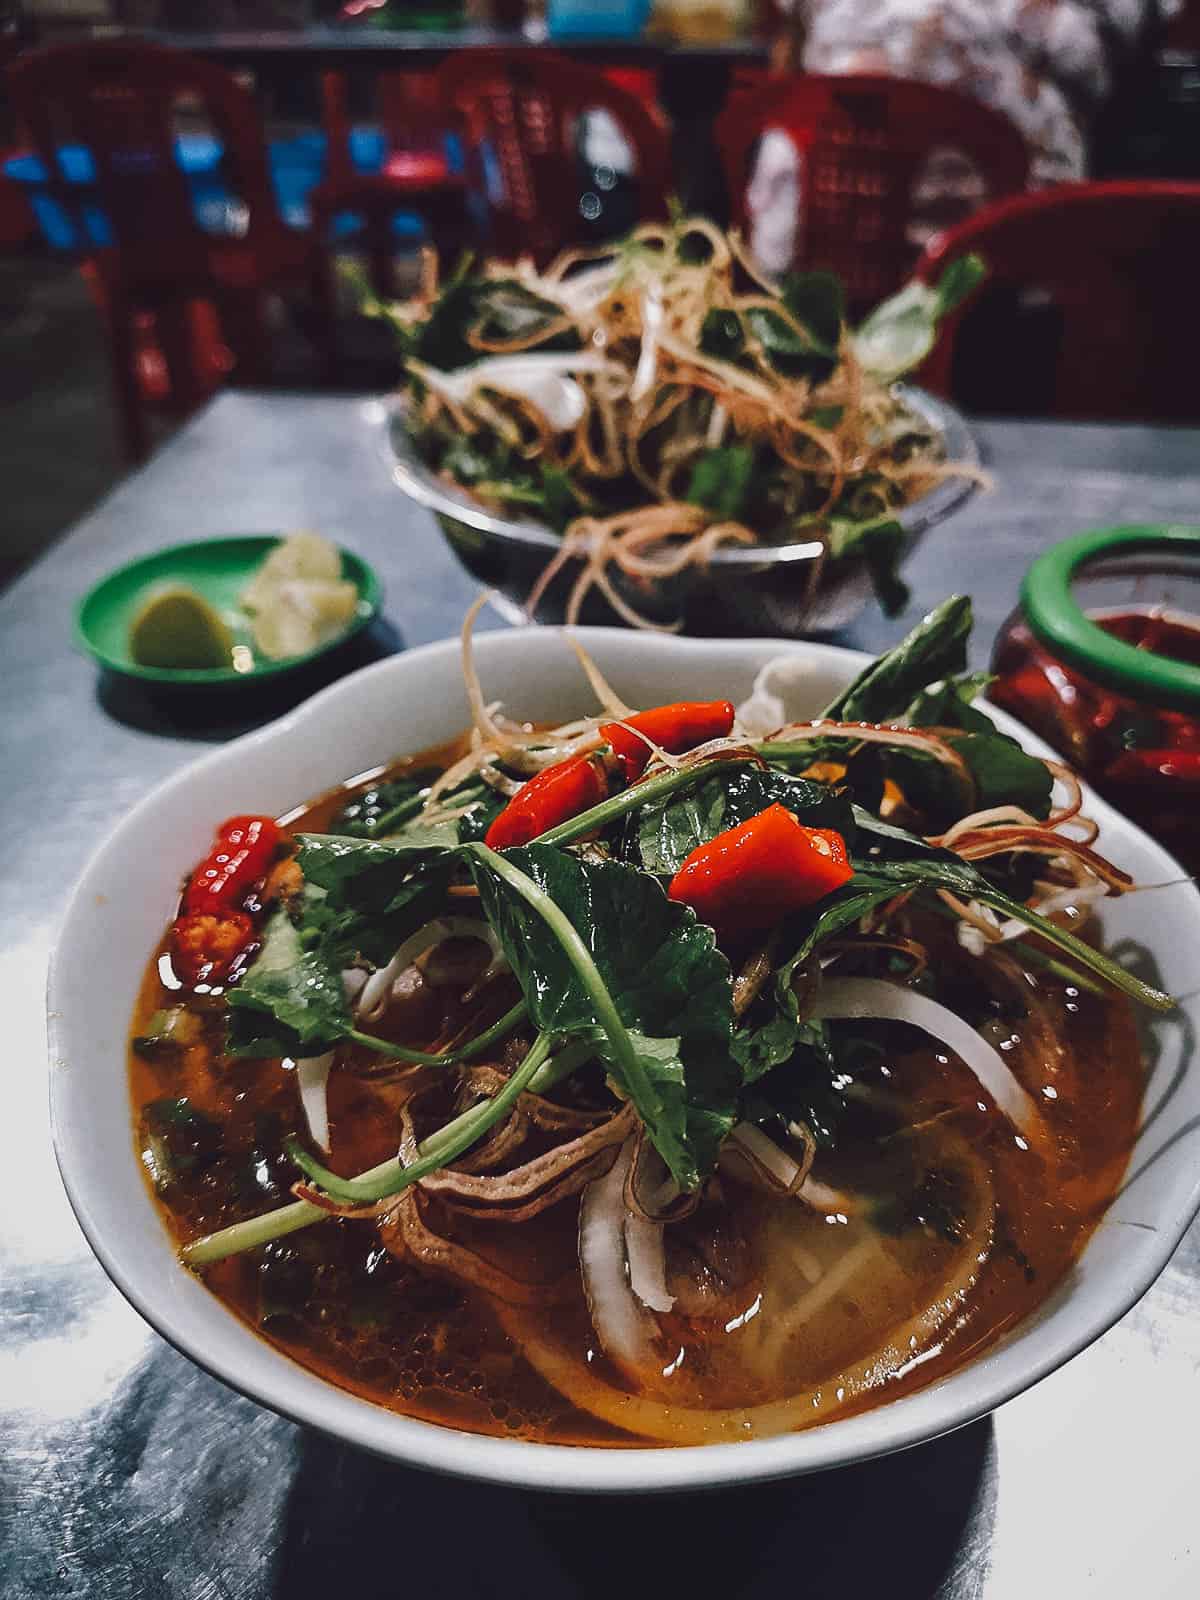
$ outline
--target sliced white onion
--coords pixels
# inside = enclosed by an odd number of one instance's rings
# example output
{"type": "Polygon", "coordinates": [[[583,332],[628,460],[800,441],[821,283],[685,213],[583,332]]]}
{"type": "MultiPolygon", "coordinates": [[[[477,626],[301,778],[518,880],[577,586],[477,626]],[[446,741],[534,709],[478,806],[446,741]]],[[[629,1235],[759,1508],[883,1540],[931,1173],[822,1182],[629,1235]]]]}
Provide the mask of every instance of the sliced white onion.
{"type": "Polygon", "coordinates": [[[373,1021],[383,1014],[397,979],[424,953],[449,938],[460,937],[477,939],[489,946],[493,954],[486,976],[502,968],[496,964],[504,960],[490,925],[480,919],[453,917],[435,919],[404,941],[387,964],[372,973],[363,988],[358,1001],[357,1014],[360,1020],[373,1021]]]}
{"type": "Polygon", "coordinates": [[[428,388],[461,406],[481,387],[529,401],[542,414],[551,428],[562,432],[576,427],[587,413],[588,401],[584,391],[571,375],[576,373],[624,375],[624,369],[595,352],[579,351],[571,352],[539,352],[490,357],[449,372],[420,363],[409,363],[428,388]]]}
{"type": "Polygon", "coordinates": [[[325,1152],[330,1151],[330,1135],[326,1086],[336,1053],[331,1051],[314,1057],[295,1059],[294,1065],[301,1104],[311,1138],[325,1152]]]}
{"type": "Polygon", "coordinates": [[[754,681],[750,696],[737,709],[737,725],[742,732],[757,737],[766,737],[790,720],[783,696],[791,689],[800,689],[812,673],[811,665],[799,654],[783,654],[772,658],[761,668],[754,681]]]}
{"type": "Polygon", "coordinates": [[[632,1291],[642,1305],[652,1311],[666,1313],[673,1308],[675,1301],[667,1286],[664,1235],[664,1224],[652,1221],[626,1209],[624,1224],[625,1239],[629,1269],[629,1280],[632,1291]]]}
{"type": "Polygon", "coordinates": [[[635,1150],[635,1140],[627,1140],[610,1171],[584,1189],[579,1217],[579,1256],[582,1282],[594,1329],[606,1353],[639,1381],[655,1363],[654,1325],[631,1288],[627,1269],[624,1188],[635,1150]]]}
{"type": "Polygon", "coordinates": [[[954,1052],[973,1073],[1000,1110],[1019,1131],[1034,1140],[1039,1137],[1040,1123],[1036,1107],[997,1051],[961,1017],[947,1007],[912,990],[875,978],[823,979],[808,1014],[815,1020],[862,1019],[880,1018],[908,1023],[937,1039],[954,1052]]]}

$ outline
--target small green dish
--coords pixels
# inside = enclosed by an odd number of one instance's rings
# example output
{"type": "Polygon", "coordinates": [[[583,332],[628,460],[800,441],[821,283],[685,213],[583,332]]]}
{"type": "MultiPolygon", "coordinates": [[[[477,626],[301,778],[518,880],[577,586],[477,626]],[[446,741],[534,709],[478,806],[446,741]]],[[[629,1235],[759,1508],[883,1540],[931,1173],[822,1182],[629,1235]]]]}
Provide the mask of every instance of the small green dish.
{"type": "Polygon", "coordinates": [[[167,668],[143,666],[129,655],[128,638],[132,621],[151,590],[166,583],[180,583],[194,588],[224,616],[237,638],[246,635],[245,622],[239,611],[239,595],[271,551],[285,535],[246,535],[212,539],[168,547],[116,569],[94,586],[78,605],[74,631],[80,646],[104,667],[124,676],[162,685],[220,687],[237,683],[259,682],[297,670],[346,643],[372,621],[380,609],[382,586],[373,569],[358,556],[341,547],[342,576],[355,585],[359,596],[356,616],[333,638],[305,654],[275,660],[256,657],[248,668],[167,668]]]}

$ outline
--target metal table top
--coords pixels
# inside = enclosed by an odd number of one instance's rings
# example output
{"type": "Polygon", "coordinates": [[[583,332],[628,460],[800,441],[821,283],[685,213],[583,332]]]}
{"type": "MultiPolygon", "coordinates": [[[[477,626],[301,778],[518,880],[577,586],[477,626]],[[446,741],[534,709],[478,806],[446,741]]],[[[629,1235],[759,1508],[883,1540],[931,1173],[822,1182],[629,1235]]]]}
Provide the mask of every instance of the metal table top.
{"type": "MultiPolygon", "coordinates": [[[[92,848],[137,797],[234,726],[202,703],[174,714],[97,676],[70,644],[72,603],[107,568],[163,544],[205,534],[314,527],[357,548],[383,574],[388,621],[358,648],[357,659],[455,632],[471,592],[428,515],[407,504],[388,481],[362,401],[340,398],[226,393],[0,598],[4,871],[0,873],[0,986],[5,1022],[2,1111],[4,1178],[0,1215],[0,1591],[7,1600],[253,1600],[391,1596],[446,1597],[779,1594],[1014,1600],[1138,1594],[1156,1600],[1200,1594],[1193,1448],[1200,1416],[1200,1227],[1194,1227],[1158,1284],[1112,1332],[1063,1370],[989,1419],[904,1455],[814,1478],[721,1494],[633,1502],[554,1497],[464,1485],[381,1463],[278,1418],[226,1390],[164,1344],[111,1288],[83,1242],[58,1183],[48,1139],[42,983],[46,956],[66,893],[92,848]]],[[[1004,422],[978,427],[998,487],[928,536],[909,567],[915,602],[904,619],[864,615],[845,641],[877,650],[953,586],[975,594],[979,623],[973,652],[981,663],[1034,553],[1080,527],[1136,520],[1195,520],[1200,497],[1200,431],[1004,422]]],[[[242,726],[285,708],[275,700],[239,707],[242,726]]]]}

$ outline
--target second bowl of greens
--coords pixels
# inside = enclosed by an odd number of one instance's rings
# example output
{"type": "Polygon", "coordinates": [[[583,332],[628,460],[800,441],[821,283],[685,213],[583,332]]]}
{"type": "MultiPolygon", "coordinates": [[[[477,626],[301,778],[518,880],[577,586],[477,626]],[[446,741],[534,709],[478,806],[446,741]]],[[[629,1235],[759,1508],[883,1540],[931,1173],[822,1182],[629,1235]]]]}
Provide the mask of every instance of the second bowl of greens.
{"type": "Polygon", "coordinates": [[[904,604],[900,565],[918,535],[953,511],[982,481],[974,441],[964,419],[947,403],[899,381],[917,369],[933,344],[939,319],[971,292],[984,270],[976,257],[954,264],[936,287],[913,282],[851,329],[838,279],[827,273],[793,274],[778,282],[761,275],[736,238],[696,219],[641,227],[629,239],[588,252],[569,252],[540,273],[527,263],[462,269],[404,305],[370,305],[395,327],[405,363],[406,384],[389,411],[389,451],[394,481],[436,515],[451,546],[472,575],[504,594],[513,612],[540,621],[613,622],[703,634],[756,633],[790,636],[831,631],[848,623],[873,593],[889,613],[904,604]]]}

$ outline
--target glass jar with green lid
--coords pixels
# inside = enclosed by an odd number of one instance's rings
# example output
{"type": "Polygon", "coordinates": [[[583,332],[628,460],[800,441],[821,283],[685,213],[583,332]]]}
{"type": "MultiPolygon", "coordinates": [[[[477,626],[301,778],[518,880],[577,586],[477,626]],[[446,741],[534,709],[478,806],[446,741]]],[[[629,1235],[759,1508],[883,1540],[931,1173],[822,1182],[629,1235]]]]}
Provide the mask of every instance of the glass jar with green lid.
{"type": "Polygon", "coordinates": [[[1200,528],[1139,525],[1087,532],[1059,544],[1037,559],[1024,577],[1020,607],[1000,630],[991,665],[996,676],[988,696],[1046,739],[1108,800],[1164,843],[1192,872],[1200,871],[1200,528]]]}

